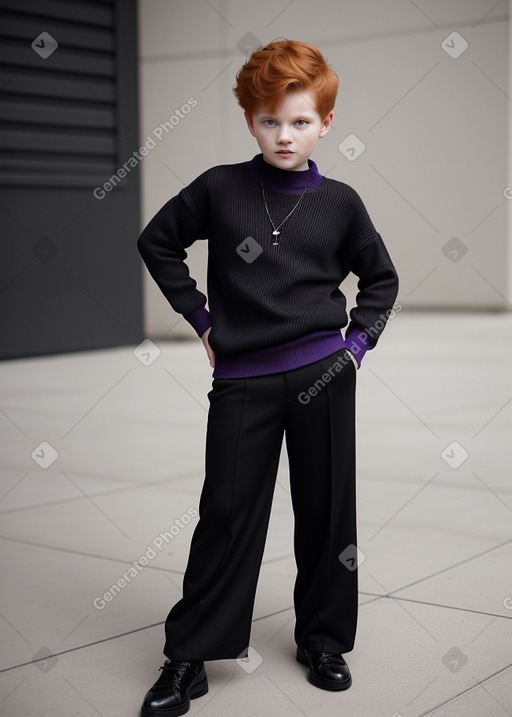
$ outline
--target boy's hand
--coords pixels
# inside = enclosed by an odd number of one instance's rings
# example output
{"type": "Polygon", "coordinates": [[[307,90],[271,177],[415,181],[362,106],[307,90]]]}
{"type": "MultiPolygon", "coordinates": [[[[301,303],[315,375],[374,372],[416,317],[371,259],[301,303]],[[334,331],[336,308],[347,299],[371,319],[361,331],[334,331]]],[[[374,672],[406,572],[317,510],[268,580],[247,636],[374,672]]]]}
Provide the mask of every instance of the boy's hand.
{"type": "Polygon", "coordinates": [[[214,368],[215,366],[215,353],[211,348],[208,341],[208,336],[211,330],[211,325],[204,333],[201,337],[201,340],[206,350],[211,367],[214,368]]]}
{"type": "Polygon", "coordinates": [[[359,367],[357,361],[352,353],[349,349],[346,349],[346,350],[355,366],[355,367],[357,371],[359,367]]]}

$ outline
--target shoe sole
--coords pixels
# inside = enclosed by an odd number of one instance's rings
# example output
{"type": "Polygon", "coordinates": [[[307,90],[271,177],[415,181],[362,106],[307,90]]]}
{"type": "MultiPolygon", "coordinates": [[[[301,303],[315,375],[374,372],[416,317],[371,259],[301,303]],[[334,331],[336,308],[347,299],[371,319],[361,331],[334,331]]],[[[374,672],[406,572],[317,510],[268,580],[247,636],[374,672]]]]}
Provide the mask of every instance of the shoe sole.
{"type": "Polygon", "coordinates": [[[326,680],[322,680],[311,673],[311,665],[307,657],[303,652],[298,650],[296,658],[298,662],[309,667],[308,678],[311,684],[322,689],[333,691],[340,691],[348,689],[352,683],[351,675],[345,682],[336,683],[326,680]]]}
{"type": "Polygon", "coordinates": [[[151,717],[178,717],[189,711],[190,707],[190,699],[195,699],[204,695],[209,691],[207,679],[206,677],[205,679],[195,685],[191,690],[187,701],[181,705],[167,709],[154,710],[146,708],[141,708],[141,715],[151,717]]]}

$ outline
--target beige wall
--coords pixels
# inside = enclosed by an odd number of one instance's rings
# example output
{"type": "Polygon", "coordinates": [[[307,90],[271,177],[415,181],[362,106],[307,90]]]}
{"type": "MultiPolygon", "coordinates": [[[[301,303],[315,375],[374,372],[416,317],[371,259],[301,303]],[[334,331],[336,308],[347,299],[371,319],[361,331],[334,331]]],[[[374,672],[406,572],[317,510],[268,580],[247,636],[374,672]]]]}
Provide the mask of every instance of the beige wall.
{"type": "MultiPolygon", "coordinates": [[[[507,154],[507,186],[506,190],[508,198],[507,205],[506,234],[506,249],[507,253],[506,270],[507,276],[506,297],[509,303],[508,308],[512,308],[512,100],[508,102],[508,119],[507,154]]],[[[508,98],[512,98],[512,22],[509,22],[508,66],[508,98]]],[[[509,16],[512,15],[512,0],[508,0],[509,8],[509,16]]]]}
{"type": "MultiPolygon", "coordinates": [[[[244,161],[260,151],[247,130],[231,90],[236,73],[246,57],[237,46],[248,32],[264,43],[281,36],[317,44],[341,79],[333,129],[318,145],[313,156],[321,172],[352,185],[362,197],[397,266],[401,279],[400,302],[407,308],[504,308],[510,305],[510,253],[507,249],[506,219],[512,205],[503,192],[512,179],[507,172],[507,135],[511,136],[508,66],[509,27],[507,2],[495,4],[489,0],[418,0],[415,4],[397,0],[315,0],[271,1],[199,0],[139,0],[141,115],[141,144],[164,121],[173,123],[142,163],[142,216],[144,226],[162,205],[201,172],[216,164],[244,161]],[[355,161],[349,161],[339,150],[340,142],[353,133],[367,146],[355,161]],[[452,32],[460,34],[448,49],[453,55],[466,41],[469,47],[454,59],[441,46],[452,32]],[[450,240],[468,253],[447,256],[450,240]]],[[[146,276],[146,333],[153,337],[193,335],[189,325],[172,311],[151,280],[146,276]]],[[[206,246],[197,244],[190,248],[188,264],[201,289],[205,290],[206,246]]],[[[354,297],[354,281],[347,292],[354,297]]]]}

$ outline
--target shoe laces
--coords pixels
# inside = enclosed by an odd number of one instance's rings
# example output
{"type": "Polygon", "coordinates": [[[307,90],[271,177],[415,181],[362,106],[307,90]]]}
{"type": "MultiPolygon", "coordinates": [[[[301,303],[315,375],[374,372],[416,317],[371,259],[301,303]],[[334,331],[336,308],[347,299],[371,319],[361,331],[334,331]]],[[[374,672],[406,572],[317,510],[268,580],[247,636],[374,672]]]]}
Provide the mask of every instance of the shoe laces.
{"type": "Polygon", "coordinates": [[[158,669],[162,671],[162,673],[158,681],[161,684],[178,683],[191,666],[190,661],[172,660],[166,660],[163,666],[158,669]]]}
{"type": "Polygon", "coordinates": [[[333,663],[339,665],[343,665],[345,661],[341,655],[330,653],[321,653],[319,657],[319,661],[326,664],[333,663]]]}

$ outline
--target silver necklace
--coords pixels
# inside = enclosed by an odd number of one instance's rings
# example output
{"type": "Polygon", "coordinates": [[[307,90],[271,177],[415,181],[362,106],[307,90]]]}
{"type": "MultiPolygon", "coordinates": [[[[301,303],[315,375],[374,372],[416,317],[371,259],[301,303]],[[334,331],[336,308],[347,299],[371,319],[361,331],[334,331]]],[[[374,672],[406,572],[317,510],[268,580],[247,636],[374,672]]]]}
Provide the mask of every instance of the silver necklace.
{"type": "Polygon", "coordinates": [[[264,192],[263,182],[261,182],[261,187],[263,199],[267,215],[273,228],[273,232],[272,233],[274,237],[273,246],[278,246],[278,237],[281,233],[279,230],[287,220],[293,213],[299,205],[303,197],[306,192],[306,190],[303,191],[298,201],[282,222],[276,227],[270,215],[264,192]]]}

